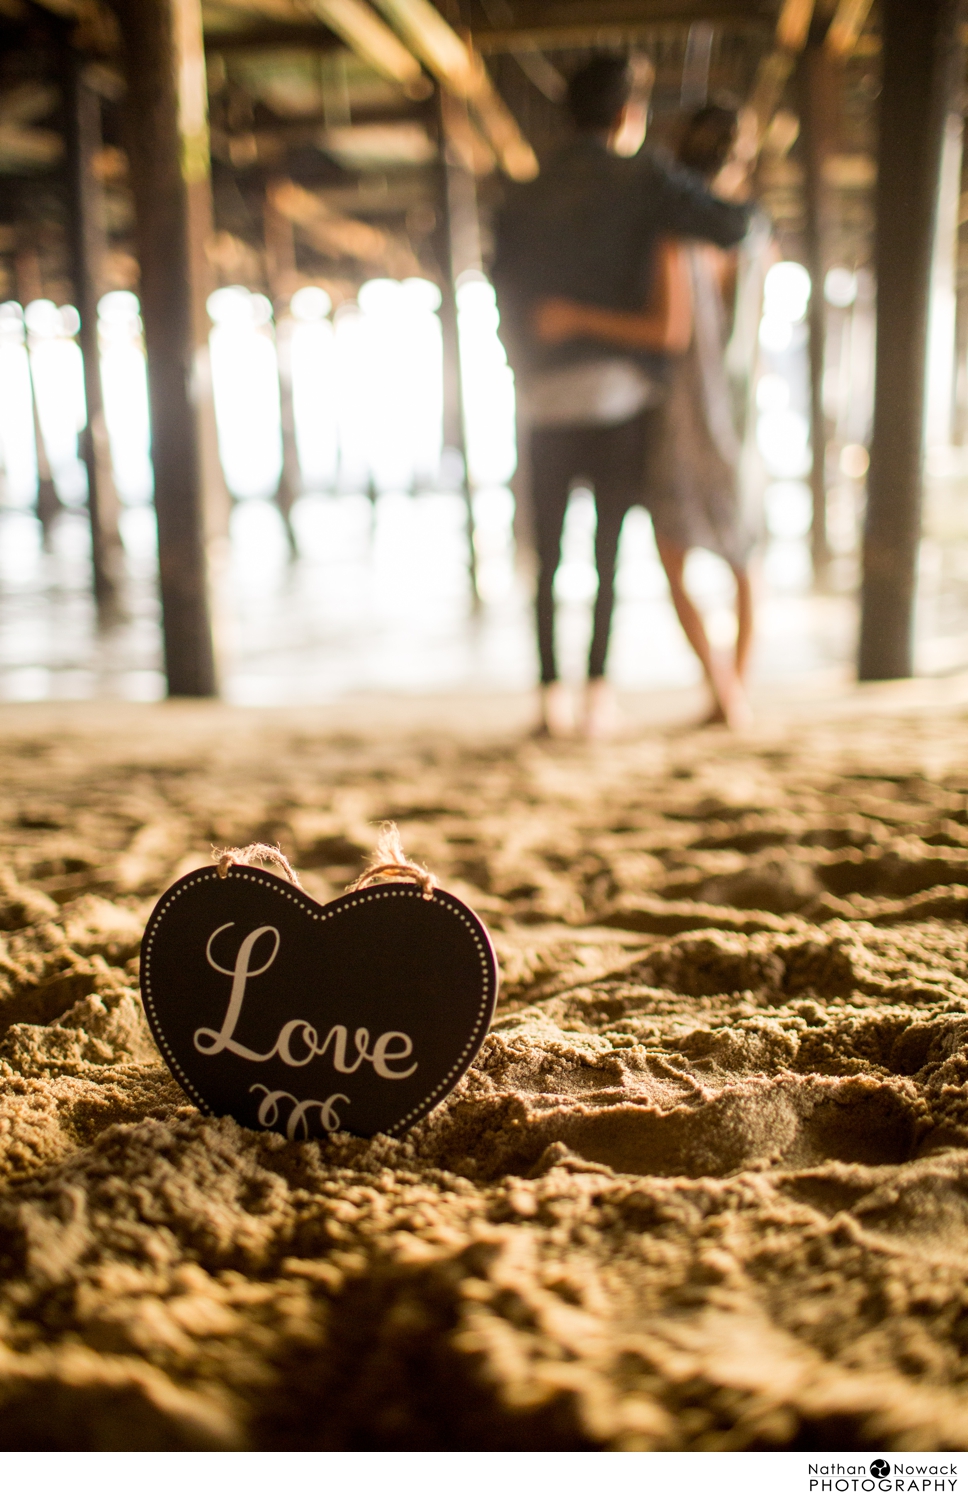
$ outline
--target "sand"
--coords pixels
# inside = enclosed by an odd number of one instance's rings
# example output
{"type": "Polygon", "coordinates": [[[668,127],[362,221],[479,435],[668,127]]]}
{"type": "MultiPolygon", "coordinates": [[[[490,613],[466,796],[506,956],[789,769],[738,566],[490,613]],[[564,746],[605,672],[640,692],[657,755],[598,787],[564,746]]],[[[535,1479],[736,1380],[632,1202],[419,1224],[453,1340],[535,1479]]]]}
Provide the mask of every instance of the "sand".
{"type": "Polygon", "coordinates": [[[469,705],[459,728],[382,727],[381,715],[267,714],[189,707],[5,710],[0,755],[6,788],[0,857],[0,1445],[7,1449],[960,1449],[968,1447],[968,777],[964,694],[926,700],[856,697],[771,718],[745,739],[651,729],[610,748],[529,744],[469,705]],[[162,1066],[144,1024],[137,988],[139,934],[155,897],[177,875],[208,861],[211,845],[278,839],[319,899],[338,894],[361,867],[383,817],[396,818],[408,850],[479,911],[493,932],[504,972],[498,1019],[458,1090],[407,1138],[293,1143],[197,1113],[162,1066]]]}

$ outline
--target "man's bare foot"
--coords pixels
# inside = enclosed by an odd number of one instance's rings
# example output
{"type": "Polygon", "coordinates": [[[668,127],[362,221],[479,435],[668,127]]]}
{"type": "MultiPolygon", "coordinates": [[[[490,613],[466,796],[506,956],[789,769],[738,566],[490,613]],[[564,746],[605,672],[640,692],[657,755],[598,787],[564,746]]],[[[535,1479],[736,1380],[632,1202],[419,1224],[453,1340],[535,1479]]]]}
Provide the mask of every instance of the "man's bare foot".
{"type": "Polygon", "coordinates": [[[582,729],[584,737],[592,742],[612,739],[621,727],[621,715],[611,685],[603,678],[589,680],[586,688],[585,709],[582,729]]]}
{"type": "Polygon", "coordinates": [[[540,694],[540,719],[535,731],[536,737],[560,739],[573,737],[575,731],[575,717],[571,691],[567,686],[559,681],[541,685],[540,694]]]}

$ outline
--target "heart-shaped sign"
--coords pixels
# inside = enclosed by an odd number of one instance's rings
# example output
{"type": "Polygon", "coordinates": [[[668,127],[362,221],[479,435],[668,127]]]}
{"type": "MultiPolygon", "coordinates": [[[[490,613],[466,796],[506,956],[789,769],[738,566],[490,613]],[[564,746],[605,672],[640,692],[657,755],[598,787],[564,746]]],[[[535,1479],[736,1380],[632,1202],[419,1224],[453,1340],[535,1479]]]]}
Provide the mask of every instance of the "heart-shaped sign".
{"type": "Polygon", "coordinates": [[[231,1115],[246,1127],[275,1129],[296,1141],[344,1129],[361,1136],[402,1134],[450,1092],[474,1059],[489,1025],[496,1000],[497,968],[488,932],[473,912],[452,894],[401,881],[370,886],[321,905],[282,878],[238,863],[225,870],[202,868],[178,880],[159,900],[147,925],[140,964],[144,1009],[163,1058],[186,1093],[207,1113],[231,1115]]]}

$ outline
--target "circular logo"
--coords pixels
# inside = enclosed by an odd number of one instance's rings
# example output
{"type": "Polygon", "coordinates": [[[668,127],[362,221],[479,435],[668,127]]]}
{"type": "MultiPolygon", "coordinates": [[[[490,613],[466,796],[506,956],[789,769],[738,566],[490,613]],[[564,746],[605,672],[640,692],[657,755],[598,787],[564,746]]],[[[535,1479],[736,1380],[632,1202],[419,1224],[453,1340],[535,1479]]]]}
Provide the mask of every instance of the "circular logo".
{"type": "Polygon", "coordinates": [[[873,1461],[870,1466],[870,1472],[872,1476],[879,1478],[889,1477],[890,1471],[890,1464],[884,1459],[880,1458],[873,1461]]]}

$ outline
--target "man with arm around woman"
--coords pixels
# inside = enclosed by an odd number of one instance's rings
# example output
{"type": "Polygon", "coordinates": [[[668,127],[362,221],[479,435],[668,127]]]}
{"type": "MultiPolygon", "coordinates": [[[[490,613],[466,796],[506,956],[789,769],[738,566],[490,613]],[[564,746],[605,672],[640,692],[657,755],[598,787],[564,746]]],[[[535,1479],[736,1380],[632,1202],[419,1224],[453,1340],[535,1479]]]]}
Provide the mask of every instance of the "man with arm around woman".
{"type": "Polygon", "coordinates": [[[664,163],[647,152],[621,159],[609,149],[622,125],[628,97],[628,73],[618,58],[597,58],[574,76],[568,95],[578,139],[511,201],[498,227],[495,278],[506,339],[530,433],[534,515],[539,567],[537,599],[543,730],[554,734],[568,731],[567,703],[556,669],[553,585],[569,491],[578,477],[591,481],[597,502],[596,562],[599,579],[589,663],[585,727],[592,736],[606,727],[609,707],[604,670],[612,614],[614,571],[621,525],[629,508],[645,499],[654,513],[659,548],[682,624],[702,663],[713,694],[713,717],[736,724],[746,713],[742,687],[752,624],[747,539],[740,535],[735,497],[736,439],[729,416],[723,364],[723,305],[709,241],[726,249],[746,234],[748,210],[713,195],[708,184],[732,143],[736,117],[720,110],[699,112],[683,141],[683,166],[664,163]],[[699,615],[682,582],[685,553],[694,545],[711,546],[727,558],[737,578],[739,627],[735,664],[729,670],[715,662],[699,615]],[[678,434],[688,431],[690,463],[683,468],[678,434]]]}

